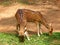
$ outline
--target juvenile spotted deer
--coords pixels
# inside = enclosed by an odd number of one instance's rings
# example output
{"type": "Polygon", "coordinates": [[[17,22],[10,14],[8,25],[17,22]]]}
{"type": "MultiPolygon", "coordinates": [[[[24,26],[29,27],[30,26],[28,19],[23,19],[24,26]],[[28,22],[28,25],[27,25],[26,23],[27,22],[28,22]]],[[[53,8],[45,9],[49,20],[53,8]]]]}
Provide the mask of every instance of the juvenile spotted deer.
{"type": "Polygon", "coordinates": [[[29,37],[26,26],[27,24],[27,22],[35,22],[37,26],[37,33],[39,37],[41,32],[42,33],[39,28],[42,23],[48,30],[49,31],[49,35],[52,35],[53,29],[51,24],[49,25],[43,16],[39,11],[34,11],[27,9],[18,9],[15,15],[17,22],[17,27],[19,35],[23,38],[20,39],[24,39],[24,34],[26,36],[28,40],[30,40],[29,37]]]}

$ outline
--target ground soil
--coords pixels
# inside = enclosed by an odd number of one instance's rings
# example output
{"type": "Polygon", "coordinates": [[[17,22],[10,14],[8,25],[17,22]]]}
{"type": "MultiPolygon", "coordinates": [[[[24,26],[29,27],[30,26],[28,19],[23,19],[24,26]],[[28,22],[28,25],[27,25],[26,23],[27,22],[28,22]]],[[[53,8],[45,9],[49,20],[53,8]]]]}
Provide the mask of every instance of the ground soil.
{"type": "MultiPolygon", "coordinates": [[[[0,4],[0,32],[15,32],[16,30],[16,22],[17,24],[15,17],[14,17],[17,10],[18,9],[30,9],[36,11],[40,11],[42,14],[50,24],[51,21],[54,29],[54,32],[60,32],[60,8],[58,6],[48,5],[36,5],[38,6],[34,5],[30,5],[20,4],[13,4],[9,6],[4,7],[6,6],[1,6],[0,4]]],[[[37,32],[37,29],[35,23],[33,23],[29,22],[27,26],[28,28],[28,30],[37,32]]],[[[48,32],[48,30],[42,25],[41,27],[43,32],[48,32]]]]}

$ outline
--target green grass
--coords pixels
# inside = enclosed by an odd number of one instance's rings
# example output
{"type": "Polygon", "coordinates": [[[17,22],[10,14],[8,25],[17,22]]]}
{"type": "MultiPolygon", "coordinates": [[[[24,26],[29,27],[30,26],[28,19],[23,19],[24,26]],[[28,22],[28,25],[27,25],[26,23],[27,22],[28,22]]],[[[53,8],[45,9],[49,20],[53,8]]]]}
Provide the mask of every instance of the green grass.
{"type": "Polygon", "coordinates": [[[52,36],[47,35],[49,34],[44,34],[39,37],[36,35],[34,35],[30,36],[30,40],[31,39],[29,42],[26,38],[25,36],[25,40],[24,43],[20,42],[17,34],[10,34],[4,33],[0,33],[0,45],[60,45],[60,33],[56,32],[54,32],[52,36]]]}
{"type": "MultiPolygon", "coordinates": [[[[0,5],[7,6],[12,5],[10,4],[17,3],[15,2],[22,4],[20,3],[24,4],[33,5],[38,4],[38,2],[42,2],[40,4],[44,2],[46,2],[46,0],[41,1],[43,0],[32,0],[31,2],[28,0],[0,0],[0,5]]],[[[56,1],[54,0],[48,0],[48,1],[53,3],[56,4],[56,1]]]]}
{"type": "Polygon", "coordinates": [[[8,6],[14,3],[26,4],[29,4],[27,0],[22,1],[24,0],[2,0],[1,2],[0,0],[0,5],[7,6],[8,6]]]}
{"type": "Polygon", "coordinates": [[[8,0],[4,0],[0,2],[0,5],[8,6],[12,4],[12,1],[8,0]]]}

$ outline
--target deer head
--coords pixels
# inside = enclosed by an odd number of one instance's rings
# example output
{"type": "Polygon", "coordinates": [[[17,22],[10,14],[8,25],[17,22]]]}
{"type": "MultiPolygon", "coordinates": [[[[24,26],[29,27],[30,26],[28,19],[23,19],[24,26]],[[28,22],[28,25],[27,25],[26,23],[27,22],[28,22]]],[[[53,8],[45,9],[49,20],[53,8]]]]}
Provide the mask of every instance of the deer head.
{"type": "Polygon", "coordinates": [[[50,28],[49,35],[52,35],[53,31],[52,23],[49,24],[50,27],[49,30],[50,28]]]}
{"type": "Polygon", "coordinates": [[[19,35],[18,34],[20,41],[20,42],[24,42],[24,28],[21,27],[18,31],[18,33],[19,35]]]}

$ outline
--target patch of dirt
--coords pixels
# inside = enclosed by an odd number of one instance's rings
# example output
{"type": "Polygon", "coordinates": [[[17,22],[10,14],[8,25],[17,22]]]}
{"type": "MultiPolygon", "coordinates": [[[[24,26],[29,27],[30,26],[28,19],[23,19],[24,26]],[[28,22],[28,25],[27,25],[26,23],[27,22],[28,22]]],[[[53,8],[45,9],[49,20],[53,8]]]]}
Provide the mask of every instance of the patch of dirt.
{"type": "Polygon", "coordinates": [[[53,40],[51,45],[55,45],[58,44],[56,45],[60,44],[60,40],[53,40]]]}
{"type": "MultiPolygon", "coordinates": [[[[16,4],[12,4],[11,6],[3,7],[5,6],[0,6],[0,32],[3,32],[8,31],[6,32],[12,31],[16,31],[16,22],[17,24],[15,17],[14,17],[17,10],[18,9],[28,9],[36,11],[40,11],[46,19],[48,22],[52,22],[53,24],[52,23],[54,30],[54,32],[60,32],[60,8],[56,6],[50,5],[40,5],[42,6],[38,5],[37,6],[35,5],[30,5],[16,4]]],[[[33,23],[28,23],[27,27],[28,27],[29,30],[37,32],[37,29],[35,24],[33,23]]],[[[48,31],[42,24],[41,28],[42,27],[43,32],[47,32],[48,31]]]]}

